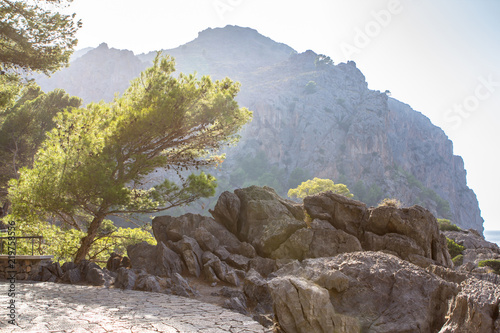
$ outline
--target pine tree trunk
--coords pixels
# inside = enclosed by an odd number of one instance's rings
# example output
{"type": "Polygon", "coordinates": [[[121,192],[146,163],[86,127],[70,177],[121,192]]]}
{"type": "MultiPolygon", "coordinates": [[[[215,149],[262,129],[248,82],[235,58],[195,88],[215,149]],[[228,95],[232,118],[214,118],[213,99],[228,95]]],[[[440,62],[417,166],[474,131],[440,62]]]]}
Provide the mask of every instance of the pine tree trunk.
{"type": "Polygon", "coordinates": [[[80,246],[75,256],[74,262],[77,264],[84,260],[88,254],[91,246],[94,240],[97,235],[98,230],[102,223],[106,215],[102,214],[97,214],[92,221],[88,229],[86,236],[82,238],[80,246]]]}

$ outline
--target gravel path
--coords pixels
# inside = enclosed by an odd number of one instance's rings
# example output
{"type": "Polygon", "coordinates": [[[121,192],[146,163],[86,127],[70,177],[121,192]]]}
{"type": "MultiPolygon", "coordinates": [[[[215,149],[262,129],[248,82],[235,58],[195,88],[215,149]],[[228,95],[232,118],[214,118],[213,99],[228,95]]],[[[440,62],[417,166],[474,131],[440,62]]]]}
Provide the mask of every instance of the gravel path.
{"type": "Polygon", "coordinates": [[[51,283],[15,282],[15,297],[9,297],[9,282],[0,281],[0,332],[90,332],[94,333],[109,332],[166,332],[171,333],[208,332],[270,332],[249,317],[214,305],[187,298],[159,293],[145,292],[98,287],[70,285],[51,283]],[[14,301],[17,326],[8,323],[11,310],[8,308],[12,299],[14,301]]]}

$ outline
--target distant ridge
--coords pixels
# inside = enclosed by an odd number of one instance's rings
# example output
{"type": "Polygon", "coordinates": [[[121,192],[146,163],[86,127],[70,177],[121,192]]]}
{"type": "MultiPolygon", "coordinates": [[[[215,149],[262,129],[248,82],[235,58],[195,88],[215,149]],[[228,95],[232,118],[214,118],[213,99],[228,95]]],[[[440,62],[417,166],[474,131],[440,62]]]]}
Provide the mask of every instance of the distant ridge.
{"type": "MultiPolygon", "coordinates": [[[[292,186],[312,177],[330,178],[336,182],[345,183],[358,199],[375,206],[383,197],[397,197],[406,205],[420,204],[439,217],[448,218],[464,229],[473,228],[483,233],[483,222],[475,194],[467,185],[462,157],[453,155],[453,145],[444,132],[421,113],[379,91],[369,90],[364,76],[354,62],[336,64],[312,51],[298,53],[290,47],[262,35],[253,29],[234,26],[202,30],[197,38],[177,48],[163,51],[175,57],[178,72],[208,75],[215,79],[228,77],[243,84],[237,101],[254,112],[254,119],[243,131],[240,143],[227,151],[227,158],[220,171],[214,171],[219,180],[219,192],[253,184],[272,186],[282,195],[292,186]]],[[[82,97],[86,102],[112,99],[115,93],[124,91],[131,80],[150,64],[156,52],[136,56],[130,51],[113,49],[103,45],[78,57],[69,67],[55,74],[49,79],[40,79],[39,83],[45,91],[63,87],[68,93],[82,97]]]]}

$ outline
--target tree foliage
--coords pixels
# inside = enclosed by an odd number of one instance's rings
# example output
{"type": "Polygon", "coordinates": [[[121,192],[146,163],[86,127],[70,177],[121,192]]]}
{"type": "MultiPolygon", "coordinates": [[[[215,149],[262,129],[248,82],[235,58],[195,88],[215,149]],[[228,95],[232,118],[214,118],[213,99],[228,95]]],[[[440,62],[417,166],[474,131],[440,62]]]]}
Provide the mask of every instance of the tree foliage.
{"type": "MultiPolygon", "coordinates": [[[[16,236],[38,235],[44,238],[39,250],[38,240],[35,240],[33,248],[35,254],[48,254],[53,255],[55,260],[61,263],[68,261],[72,261],[79,247],[81,238],[85,236],[85,232],[72,228],[68,228],[64,226],[59,226],[42,221],[38,221],[29,223],[21,223],[16,221],[16,236]]],[[[126,247],[144,241],[156,246],[156,241],[151,233],[151,226],[149,225],[139,228],[118,228],[109,220],[104,220],[90,248],[89,253],[87,258],[102,264],[108,259],[112,252],[122,254],[126,254],[126,247]]],[[[17,244],[17,255],[31,255],[32,247],[31,239],[18,239],[17,244]]]]}
{"type": "Polygon", "coordinates": [[[30,85],[25,89],[23,94],[14,105],[5,111],[0,118],[0,199],[4,200],[7,193],[7,184],[10,179],[19,177],[18,172],[22,167],[32,167],[35,154],[46,137],[46,133],[50,131],[55,125],[53,117],[67,108],[78,108],[81,104],[81,100],[75,97],[71,97],[62,90],[58,89],[46,94],[42,92],[38,86],[30,85]]]}
{"type": "Polygon", "coordinates": [[[35,158],[32,169],[23,168],[18,179],[11,181],[9,193],[13,214],[26,219],[41,216],[57,219],[77,229],[86,229],[87,233],[75,257],[77,262],[85,258],[103,220],[107,215],[157,212],[192,202],[198,198],[212,196],[215,191],[216,183],[213,177],[202,172],[185,177],[182,172],[219,165],[225,156],[216,154],[225,145],[234,144],[239,138],[237,133],[251,117],[251,112],[244,108],[240,108],[234,99],[239,89],[239,84],[227,79],[214,82],[207,76],[198,79],[193,75],[180,74],[178,78],[173,78],[174,60],[158,55],[152,67],[144,71],[130,86],[123,96],[110,103],[89,104],[85,109],[68,109],[55,117],[56,126],[50,133],[35,158]],[[169,170],[171,175],[176,175],[177,183],[168,179],[158,184],[153,184],[151,174],[160,168],[169,170]]]}
{"type": "Polygon", "coordinates": [[[48,8],[53,6],[46,6],[46,3],[55,4],[61,4],[59,0],[36,1],[0,0],[0,74],[4,74],[8,70],[23,70],[41,72],[48,74],[52,73],[68,63],[71,54],[77,42],[75,35],[80,23],[75,21],[75,15],[63,15],[59,11],[48,8]]]}
{"type": "Polygon", "coordinates": [[[322,179],[315,177],[314,179],[303,182],[297,187],[288,191],[288,196],[291,198],[297,198],[302,199],[310,195],[314,195],[322,192],[331,191],[334,193],[342,195],[349,198],[353,197],[346,185],[342,184],[335,184],[332,180],[328,179],[322,179]]]}

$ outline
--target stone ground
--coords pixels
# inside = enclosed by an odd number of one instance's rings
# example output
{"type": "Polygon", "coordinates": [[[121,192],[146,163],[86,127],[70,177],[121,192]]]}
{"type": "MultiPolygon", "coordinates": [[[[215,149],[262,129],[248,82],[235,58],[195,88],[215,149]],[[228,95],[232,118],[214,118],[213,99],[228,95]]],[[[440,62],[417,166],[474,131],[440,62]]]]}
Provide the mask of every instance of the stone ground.
{"type": "Polygon", "coordinates": [[[249,317],[220,307],[216,305],[201,302],[193,299],[157,293],[99,287],[59,284],[54,283],[16,282],[15,297],[8,297],[9,281],[0,281],[0,331],[8,333],[13,332],[86,332],[99,333],[104,332],[143,333],[150,332],[186,333],[195,332],[199,333],[234,332],[271,332],[249,317]],[[15,300],[15,311],[17,326],[8,323],[10,310],[8,308],[11,299],[15,300]]]}

